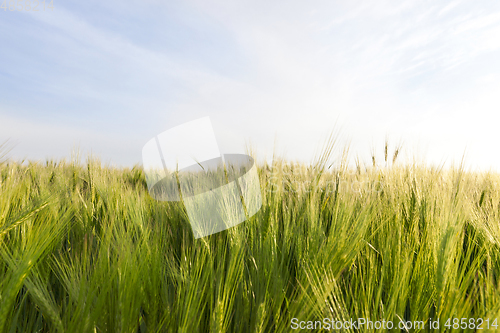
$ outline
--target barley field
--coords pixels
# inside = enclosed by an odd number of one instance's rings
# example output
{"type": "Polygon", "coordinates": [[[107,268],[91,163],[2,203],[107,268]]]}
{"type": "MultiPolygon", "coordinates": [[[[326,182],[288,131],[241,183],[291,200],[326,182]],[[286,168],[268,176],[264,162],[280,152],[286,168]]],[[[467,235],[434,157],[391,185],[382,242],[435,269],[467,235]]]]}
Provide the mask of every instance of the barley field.
{"type": "Polygon", "coordinates": [[[120,169],[107,166],[90,157],[85,164],[65,160],[23,163],[4,160],[0,165],[0,332],[311,332],[332,331],[336,323],[357,321],[357,325],[335,330],[349,332],[496,332],[500,316],[500,175],[492,172],[470,172],[460,167],[443,169],[417,164],[399,164],[386,154],[383,165],[350,167],[342,163],[331,166],[330,150],[310,165],[292,163],[276,158],[272,164],[260,163],[258,167],[263,204],[261,210],[247,221],[225,231],[195,240],[182,202],[157,202],[148,194],[144,173],[140,166],[120,169]],[[359,317],[374,323],[360,325],[359,317]]]}

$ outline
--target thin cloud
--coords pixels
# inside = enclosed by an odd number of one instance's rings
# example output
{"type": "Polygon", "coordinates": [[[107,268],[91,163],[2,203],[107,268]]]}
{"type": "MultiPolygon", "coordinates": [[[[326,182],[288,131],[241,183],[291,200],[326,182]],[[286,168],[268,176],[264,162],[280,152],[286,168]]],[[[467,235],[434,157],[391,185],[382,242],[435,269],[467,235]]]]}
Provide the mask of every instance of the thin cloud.
{"type": "MultiPolygon", "coordinates": [[[[31,23],[48,33],[30,38],[53,48],[38,51],[49,68],[26,71],[15,60],[14,51],[0,51],[0,56],[14,62],[12,66],[0,65],[0,72],[10,79],[8,88],[36,78],[38,90],[50,97],[38,99],[39,112],[28,102],[8,95],[0,103],[0,114],[11,116],[14,109],[22,111],[16,121],[29,118],[57,120],[59,127],[52,130],[70,135],[62,130],[64,122],[89,133],[102,133],[109,127],[118,138],[134,132],[140,141],[169,127],[206,115],[210,115],[222,151],[241,151],[245,141],[253,141],[258,151],[272,153],[275,136],[291,157],[308,160],[325,133],[339,123],[356,148],[368,151],[370,142],[383,140],[388,133],[395,137],[408,137],[407,148],[413,142],[433,142],[431,158],[462,152],[463,145],[469,145],[471,153],[481,137],[493,143],[496,133],[482,133],[481,122],[467,120],[467,115],[476,114],[475,100],[489,101],[481,106],[486,110],[496,104],[497,82],[493,79],[483,79],[487,75],[499,76],[500,68],[494,60],[500,49],[500,10],[492,2],[489,8],[461,1],[439,1],[431,4],[418,1],[389,2],[385,1],[321,2],[317,3],[291,2],[284,6],[262,1],[245,1],[234,3],[219,1],[189,1],[175,9],[177,18],[168,22],[160,16],[169,14],[171,4],[150,1],[139,13],[151,19],[143,33],[145,43],[120,20],[137,19],[132,11],[117,1],[100,5],[116,24],[101,24],[75,6],[59,7],[53,14],[28,16],[31,23]],[[177,34],[183,38],[166,38],[161,31],[170,36],[177,34]],[[147,14],[151,7],[159,14],[147,14]]],[[[103,154],[113,155],[113,137],[103,135],[103,154]]],[[[479,148],[477,160],[484,164],[500,163],[496,158],[481,155],[479,148]]],[[[2,25],[16,31],[10,20],[2,25]]],[[[19,27],[18,32],[28,34],[28,28],[19,27]]],[[[21,38],[15,49],[25,47],[21,38]]],[[[40,55],[34,54],[25,59],[33,59],[40,55]]],[[[88,147],[96,141],[89,139],[88,147]]]]}

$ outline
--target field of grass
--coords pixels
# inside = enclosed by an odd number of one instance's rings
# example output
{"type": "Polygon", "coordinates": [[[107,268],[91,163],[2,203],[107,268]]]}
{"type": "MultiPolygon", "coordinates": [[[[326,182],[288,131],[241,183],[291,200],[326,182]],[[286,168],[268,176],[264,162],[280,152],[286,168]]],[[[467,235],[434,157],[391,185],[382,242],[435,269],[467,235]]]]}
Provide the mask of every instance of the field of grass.
{"type": "Polygon", "coordinates": [[[373,321],[393,321],[394,328],[351,327],[345,332],[405,332],[397,326],[401,322],[424,321],[424,329],[407,328],[409,332],[475,331],[481,317],[483,332],[494,331],[493,322],[496,317],[500,326],[500,174],[466,172],[460,169],[443,170],[417,165],[349,169],[341,165],[331,169],[324,159],[310,167],[275,160],[273,165],[258,165],[263,203],[261,210],[247,221],[223,232],[195,240],[182,202],[157,202],[149,196],[142,168],[116,169],[104,166],[90,158],[86,165],[62,161],[25,164],[4,161],[0,166],[0,332],[294,332],[292,322],[322,321],[327,318],[339,321],[362,318],[373,321]],[[467,320],[467,328],[453,327],[453,318],[474,318],[474,325],[467,320]],[[440,321],[440,329],[429,329],[430,319],[440,321]],[[444,326],[449,317],[452,327],[444,326]]]}

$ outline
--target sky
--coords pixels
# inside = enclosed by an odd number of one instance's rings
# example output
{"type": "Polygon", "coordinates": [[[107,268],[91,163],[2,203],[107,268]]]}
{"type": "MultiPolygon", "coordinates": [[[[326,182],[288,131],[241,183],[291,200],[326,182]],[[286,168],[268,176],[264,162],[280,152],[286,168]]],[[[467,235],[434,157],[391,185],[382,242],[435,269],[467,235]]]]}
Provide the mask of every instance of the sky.
{"type": "Polygon", "coordinates": [[[167,129],[209,115],[221,153],[242,153],[250,145],[260,158],[269,160],[273,155],[306,162],[316,157],[331,131],[339,134],[338,150],[349,144],[351,156],[369,164],[372,151],[381,159],[385,139],[391,149],[402,144],[401,162],[417,159],[435,165],[458,163],[464,158],[468,168],[500,170],[498,115],[500,101],[500,1],[259,1],[155,1],[53,1],[53,9],[38,7],[39,11],[0,9],[0,143],[9,140],[11,158],[42,161],[70,157],[73,151],[99,156],[104,163],[120,166],[141,164],[141,151],[146,142],[167,129]]]}

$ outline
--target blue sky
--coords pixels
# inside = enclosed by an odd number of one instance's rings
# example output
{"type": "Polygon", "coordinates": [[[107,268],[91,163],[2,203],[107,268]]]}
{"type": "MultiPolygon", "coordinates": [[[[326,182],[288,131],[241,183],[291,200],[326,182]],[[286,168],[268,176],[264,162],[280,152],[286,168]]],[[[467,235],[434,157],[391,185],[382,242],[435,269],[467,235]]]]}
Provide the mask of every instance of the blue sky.
{"type": "Polygon", "coordinates": [[[332,129],[340,130],[342,143],[350,142],[352,155],[367,161],[373,148],[381,154],[385,137],[393,144],[403,142],[407,160],[417,157],[434,164],[458,162],[466,151],[467,166],[500,169],[500,155],[496,152],[500,138],[497,122],[500,103],[500,9],[500,3],[489,1],[302,1],[274,2],[254,1],[186,1],[182,2],[134,1],[54,1],[54,11],[0,11],[0,143],[9,138],[13,148],[11,157],[40,160],[70,156],[72,148],[78,146],[84,154],[94,152],[106,163],[130,166],[140,162],[142,146],[155,135],[174,126],[205,116],[210,116],[221,151],[227,153],[244,152],[245,142],[250,142],[262,158],[269,158],[275,146],[278,153],[292,159],[310,161],[332,129]]]}

